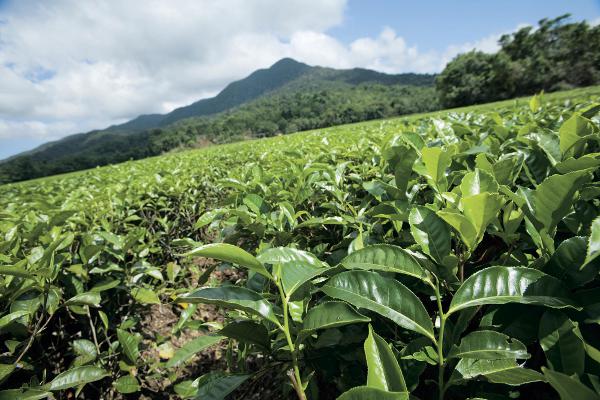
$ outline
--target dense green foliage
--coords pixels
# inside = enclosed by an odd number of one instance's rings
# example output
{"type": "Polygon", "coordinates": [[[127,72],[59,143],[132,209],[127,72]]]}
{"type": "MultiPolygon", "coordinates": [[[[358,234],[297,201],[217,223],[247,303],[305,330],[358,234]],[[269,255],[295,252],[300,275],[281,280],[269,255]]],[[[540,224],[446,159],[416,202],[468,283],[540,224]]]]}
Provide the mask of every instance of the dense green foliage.
{"type": "Polygon", "coordinates": [[[165,126],[186,118],[210,115],[228,110],[260,97],[265,94],[285,87],[286,91],[301,91],[309,85],[316,87],[332,82],[343,83],[349,85],[356,85],[367,82],[388,85],[432,86],[434,77],[432,75],[408,73],[391,75],[370,70],[358,68],[347,70],[339,70],[321,67],[312,67],[291,59],[287,58],[279,61],[269,68],[256,71],[246,78],[230,84],[214,98],[201,100],[188,106],[179,108],[165,115],[156,126],[165,126]]]}
{"type": "Polygon", "coordinates": [[[439,109],[433,86],[433,76],[425,74],[407,74],[391,75],[363,69],[340,70],[311,66],[288,59],[283,59],[267,69],[257,71],[246,78],[230,84],[215,97],[202,100],[164,115],[144,115],[126,123],[98,131],[70,136],[0,163],[0,183],[24,180],[156,155],[181,147],[192,147],[201,144],[229,142],[246,138],[269,136],[347,123],[439,109]]]}
{"type": "Polygon", "coordinates": [[[233,398],[250,398],[256,389],[274,385],[283,398],[348,399],[468,398],[599,399],[600,209],[600,143],[598,89],[522,101],[510,101],[462,110],[344,126],[180,153],[68,175],[3,186],[0,198],[0,388],[0,398],[34,399],[82,392],[86,398],[114,398],[122,394],[222,399],[239,386],[233,398]],[[223,372],[192,369],[195,354],[223,342],[223,372]],[[155,307],[178,314],[167,334],[150,331],[143,318],[155,307]],[[211,273],[235,267],[241,271],[234,281],[219,283],[211,273]],[[224,313],[208,323],[199,318],[206,304],[218,306],[224,313]],[[168,382],[159,392],[154,385],[157,381],[168,382]],[[221,262],[205,263],[206,256],[221,262]]]}
{"type": "Polygon", "coordinates": [[[174,126],[164,138],[168,140],[173,137],[183,137],[190,141],[205,138],[212,142],[223,143],[247,138],[264,137],[375,119],[387,118],[399,115],[435,110],[439,108],[433,87],[424,88],[407,86],[385,86],[378,84],[364,84],[349,87],[336,84],[326,85],[320,84],[314,88],[290,94],[280,94],[261,99],[215,118],[199,118],[186,120],[174,126]]]}
{"type": "Polygon", "coordinates": [[[568,14],[554,19],[542,19],[537,28],[525,27],[512,34],[503,35],[500,40],[501,50],[493,55],[475,51],[461,54],[449,63],[436,80],[441,103],[446,107],[462,106],[528,95],[541,91],[554,91],[600,83],[600,25],[590,26],[587,22],[567,23],[568,14]]]}

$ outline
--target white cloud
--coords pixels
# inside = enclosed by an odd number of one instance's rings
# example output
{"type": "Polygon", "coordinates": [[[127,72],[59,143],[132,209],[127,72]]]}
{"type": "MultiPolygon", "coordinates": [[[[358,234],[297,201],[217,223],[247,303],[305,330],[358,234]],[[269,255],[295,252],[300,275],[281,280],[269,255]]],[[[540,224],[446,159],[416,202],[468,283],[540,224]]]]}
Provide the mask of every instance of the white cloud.
{"type": "Polygon", "coordinates": [[[500,48],[498,41],[503,34],[493,34],[474,42],[469,42],[461,44],[448,46],[447,48],[439,60],[439,65],[442,66],[441,69],[458,54],[475,50],[481,51],[487,53],[492,53],[497,52],[500,48]]]}
{"type": "Polygon", "coordinates": [[[530,26],[529,24],[521,23],[511,30],[493,34],[473,42],[469,42],[461,44],[448,46],[439,60],[440,70],[458,54],[474,50],[481,51],[485,53],[495,53],[500,49],[499,40],[505,34],[509,34],[525,27],[530,26]]]}
{"type": "Polygon", "coordinates": [[[347,45],[328,34],[328,30],[342,22],[347,0],[255,0],[175,0],[167,2],[156,0],[108,0],[89,2],[74,0],[37,1],[31,0],[13,0],[4,5],[0,17],[0,138],[2,147],[11,138],[56,139],[65,135],[119,123],[143,113],[164,112],[216,93],[232,80],[240,79],[256,69],[266,67],[283,57],[291,57],[310,64],[341,68],[364,67],[390,73],[407,72],[438,72],[456,53],[475,48],[485,51],[496,51],[497,34],[476,42],[451,46],[444,52],[423,51],[408,43],[391,28],[384,28],[378,36],[360,38],[347,45]]]}
{"type": "MultiPolygon", "coordinates": [[[[17,130],[21,131],[29,138],[37,138],[51,140],[60,132],[72,130],[77,128],[76,124],[68,122],[44,122],[31,120],[18,122],[7,120],[0,120],[0,140],[5,139],[9,139],[14,136],[17,130]]],[[[23,137],[20,134],[19,137],[23,137]]]]}
{"type": "Polygon", "coordinates": [[[396,35],[396,32],[390,28],[384,28],[378,37],[374,38],[363,38],[356,40],[350,46],[353,58],[357,64],[363,67],[377,70],[389,73],[402,72],[438,72],[439,69],[435,62],[435,54],[431,52],[424,53],[420,52],[416,46],[409,46],[403,38],[396,35]]]}
{"type": "Polygon", "coordinates": [[[589,24],[592,26],[596,26],[600,25],[600,17],[598,18],[597,18],[591,21],[589,21],[589,24]]]}

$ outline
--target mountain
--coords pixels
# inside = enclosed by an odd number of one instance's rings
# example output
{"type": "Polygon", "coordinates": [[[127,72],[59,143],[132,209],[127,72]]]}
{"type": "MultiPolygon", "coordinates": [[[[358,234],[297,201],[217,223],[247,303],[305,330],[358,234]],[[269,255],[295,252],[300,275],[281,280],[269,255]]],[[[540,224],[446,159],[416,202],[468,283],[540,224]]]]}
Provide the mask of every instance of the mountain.
{"type": "Polygon", "coordinates": [[[313,67],[289,58],[285,58],[280,60],[267,69],[259,69],[243,79],[229,84],[214,98],[203,99],[186,106],[178,108],[165,115],[158,114],[142,115],[126,123],[108,128],[109,131],[133,131],[166,126],[186,118],[211,115],[228,110],[266,94],[300,78],[305,81],[315,78],[320,81],[326,80],[343,82],[355,85],[366,82],[375,82],[388,85],[397,84],[415,85],[422,86],[433,85],[433,75],[406,73],[408,74],[391,75],[371,70],[359,68],[344,70],[339,70],[321,67],[313,67]]]}
{"type": "Polygon", "coordinates": [[[178,108],[165,115],[158,114],[142,115],[126,123],[108,128],[109,131],[131,131],[149,129],[154,127],[165,126],[186,118],[215,114],[232,108],[254,99],[291,81],[310,71],[311,67],[289,58],[285,58],[272,65],[270,68],[257,70],[244,79],[229,84],[214,98],[203,99],[186,106],[178,108]]]}
{"type": "Polygon", "coordinates": [[[214,97],[203,99],[165,114],[152,114],[142,115],[125,123],[94,131],[72,135],[9,158],[0,162],[0,183],[20,180],[93,167],[99,165],[152,156],[174,148],[193,144],[200,137],[208,138],[209,142],[219,142],[274,133],[321,127],[329,124],[375,118],[390,114],[376,110],[382,108],[380,103],[393,104],[396,111],[391,111],[391,115],[405,112],[396,106],[411,100],[415,93],[404,93],[398,98],[398,88],[403,87],[420,93],[433,90],[435,75],[410,73],[393,75],[360,68],[342,70],[308,65],[285,57],[268,68],[255,71],[245,78],[231,83],[214,97]],[[303,106],[304,114],[296,116],[292,127],[285,123],[295,115],[289,110],[295,110],[300,102],[308,102],[303,106]],[[219,121],[232,118],[232,114],[237,115],[237,128],[233,132],[230,125],[222,125],[219,121]],[[326,116],[321,112],[328,107],[335,107],[334,114],[345,114],[340,117],[326,116]],[[346,104],[352,99],[352,103],[365,105],[365,110],[354,109],[346,104]],[[328,104],[320,112],[311,102],[328,104]],[[278,110],[278,115],[265,115],[265,111],[274,109],[278,110]],[[187,131],[185,135],[180,132],[183,125],[187,131]],[[363,98],[370,98],[367,106],[363,98]],[[285,102],[286,110],[280,109],[285,102]],[[244,122],[240,125],[241,114],[244,122]],[[307,107],[313,111],[306,112],[307,107]]]}

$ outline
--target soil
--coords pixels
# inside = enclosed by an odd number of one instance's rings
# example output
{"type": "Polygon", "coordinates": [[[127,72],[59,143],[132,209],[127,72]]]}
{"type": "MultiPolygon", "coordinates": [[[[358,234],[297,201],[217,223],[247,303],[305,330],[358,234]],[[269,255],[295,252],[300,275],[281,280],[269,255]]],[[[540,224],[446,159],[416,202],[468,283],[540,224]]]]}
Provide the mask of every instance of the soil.
{"type": "MultiPolygon", "coordinates": [[[[141,332],[143,336],[141,357],[148,369],[144,372],[140,371],[140,376],[152,377],[155,379],[147,379],[142,383],[143,389],[140,399],[180,399],[177,395],[173,394],[173,385],[186,380],[192,380],[211,371],[227,371],[225,356],[227,348],[227,340],[200,352],[168,376],[165,370],[160,367],[160,362],[166,361],[160,357],[158,345],[162,338],[163,343],[168,343],[175,351],[186,343],[200,336],[211,333],[205,330],[185,329],[173,336],[172,329],[178,321],[181,310],[181,306],[174,304],[161,304],[150,306],[141,322],[141,332]]],[[[283,399],[281,388],[283,383],[279,377],[283,372],[275,369],[260,372],[256,377],[250,379],[227,398],[232,400],[245,399],[269,399],[278,400],[283,399]]],[[[217,306],[202,304],[198,304],[197,310],[191,319],[199,321],[224,323],[224,313],[217,306]]],[[[245,278],[245,272],[232,268],[211,271],[209,280],[222,283],[227,281],[234,284],[245,278]]],[[[200,268],[201,274],[215,266],[215,261],[204,258],[199,258],[192,261],[200,268]]],[[[253,372],[259,371],[264,363],[264,359],[250,359],[246,364],[248,369],[253,372]]],[[[192,287],[198,285],[198,275],[191,278],[192,287]]]]}

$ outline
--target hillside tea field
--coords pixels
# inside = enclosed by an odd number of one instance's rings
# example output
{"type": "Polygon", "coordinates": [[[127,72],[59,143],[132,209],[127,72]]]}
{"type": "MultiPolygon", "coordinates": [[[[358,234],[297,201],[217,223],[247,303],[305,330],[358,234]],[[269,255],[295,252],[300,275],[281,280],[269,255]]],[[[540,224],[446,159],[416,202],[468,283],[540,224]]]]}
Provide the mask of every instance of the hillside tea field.
{"type": "Polygon", "coordinates": [[[313,399],[369,400],[374,399],[600,399],[600,181],[600,89],[594,88],[412,117],[350,125],[175,154],[72,174],[0,187],[0,399],[86,398],[313,399]]]}

